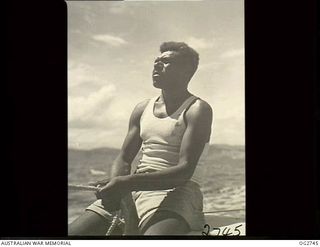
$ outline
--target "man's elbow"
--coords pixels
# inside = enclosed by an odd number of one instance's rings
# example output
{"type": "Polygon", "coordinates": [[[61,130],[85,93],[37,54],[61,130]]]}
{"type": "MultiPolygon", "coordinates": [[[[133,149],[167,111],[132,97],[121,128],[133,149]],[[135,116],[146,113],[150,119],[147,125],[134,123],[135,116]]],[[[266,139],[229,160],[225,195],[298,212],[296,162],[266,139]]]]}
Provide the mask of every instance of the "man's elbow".
{"type": "Polygon", "coordinates": [[[192,178],[194,171],[195,170],[191,167],[187,165],[181,165],[181,171],[179,175],[179,184],[183,184],[187,182],[192,178]]]}

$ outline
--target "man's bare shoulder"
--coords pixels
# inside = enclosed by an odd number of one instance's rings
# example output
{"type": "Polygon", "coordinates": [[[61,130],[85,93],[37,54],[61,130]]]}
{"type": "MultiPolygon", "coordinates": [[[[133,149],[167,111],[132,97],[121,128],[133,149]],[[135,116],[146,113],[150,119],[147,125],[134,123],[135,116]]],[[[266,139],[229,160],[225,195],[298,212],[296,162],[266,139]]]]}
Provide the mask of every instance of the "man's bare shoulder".
{"type": "Polygon", "coordinates": [[[144,100],[138,103],[135,107],[133,113],[140,114],[142,114],[148,104],[150,100],[151,99],[148,99],[144,100]]]}
{"type": "Polygon", "coordinates": [[[211,120],[213,112],[213,111],[211,106],[205,101],[199,98],[190,106],[190,107],[187,112],[186,116],[189,118],[210,118],[211,120]]]}
{"type": "Polygon", "coordinates": [[[185,121],[189,129],[194,132],[193,139],[193,142],[198,139],[199,143],[204,143],[209,142],[211,133],[211,128],[213,120],[213,112],[211,106],[205,101],[201,99],[197,99],[190,107],[186,113],[185,116],[185,121]]]}
{"type": "Polygon", "coordinates": [[[137,104],[134,109],[131,115],[131,119],[133,119],[137,121],[139,121],[141,116],[144,111],[150,100],[151,99],[147,99],[137,104]]]}

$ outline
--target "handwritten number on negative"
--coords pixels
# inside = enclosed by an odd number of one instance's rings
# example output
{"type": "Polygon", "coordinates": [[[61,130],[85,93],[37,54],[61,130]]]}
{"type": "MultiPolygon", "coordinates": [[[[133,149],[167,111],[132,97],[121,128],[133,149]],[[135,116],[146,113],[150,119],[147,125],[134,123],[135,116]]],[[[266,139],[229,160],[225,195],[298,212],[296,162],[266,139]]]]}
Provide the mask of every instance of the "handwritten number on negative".
{"type": "Polygon", "coordinates": [[[204,228],[207,228],[207,231],[206,232],[202,231],[202,235],[204,236],[208,236],[210,232],[210,225],[206,224],[205,223],[204,228]]]}
{"type": "Polygon", "coordinates": [[[243,225],[241,224],[237,226],[232,230],[230,227],[216,228],[211,228],[209,224],[205,224],[204,227],[204,231],[202,231],[202,235],[205,236],[209,236],[211,232],[211,235],[213,235],[213,231],[217,231],[219,232],[215,235],[218,236],[219,236],[221,232],[221,228],[222,230],[223,228],[221,236],[222,235],[223,236],[231,236],[231,235],[235,236],[239,236],[241,233],[239,229],[237,229],[243,225]],[[238,234],[233,234],[236,233],[238,234]]]}

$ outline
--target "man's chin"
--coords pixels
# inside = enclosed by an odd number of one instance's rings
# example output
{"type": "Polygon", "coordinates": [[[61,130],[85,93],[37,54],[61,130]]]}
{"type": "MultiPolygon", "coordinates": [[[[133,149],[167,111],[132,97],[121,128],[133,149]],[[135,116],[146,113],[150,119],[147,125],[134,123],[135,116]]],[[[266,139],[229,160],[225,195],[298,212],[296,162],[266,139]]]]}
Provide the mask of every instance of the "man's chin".
{"type": "Polygon", "coordinates": [[[161,83],[157,81],[154,80],[153,82],[153,86],[156,88],[162,89],[161,88],[161,83]]]}

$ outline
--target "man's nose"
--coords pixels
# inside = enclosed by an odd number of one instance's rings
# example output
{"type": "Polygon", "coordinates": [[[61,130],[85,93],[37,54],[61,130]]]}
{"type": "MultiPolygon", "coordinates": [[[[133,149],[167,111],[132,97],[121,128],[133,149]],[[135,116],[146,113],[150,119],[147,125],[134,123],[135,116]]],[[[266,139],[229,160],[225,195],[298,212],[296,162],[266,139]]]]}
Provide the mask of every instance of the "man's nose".
{"type": "Polygon", "coordinates": [[[158,61],[154,63],[154,69],[158,70],[162,70],[163,68],[163,63],[159,61],[158,61]]]}

